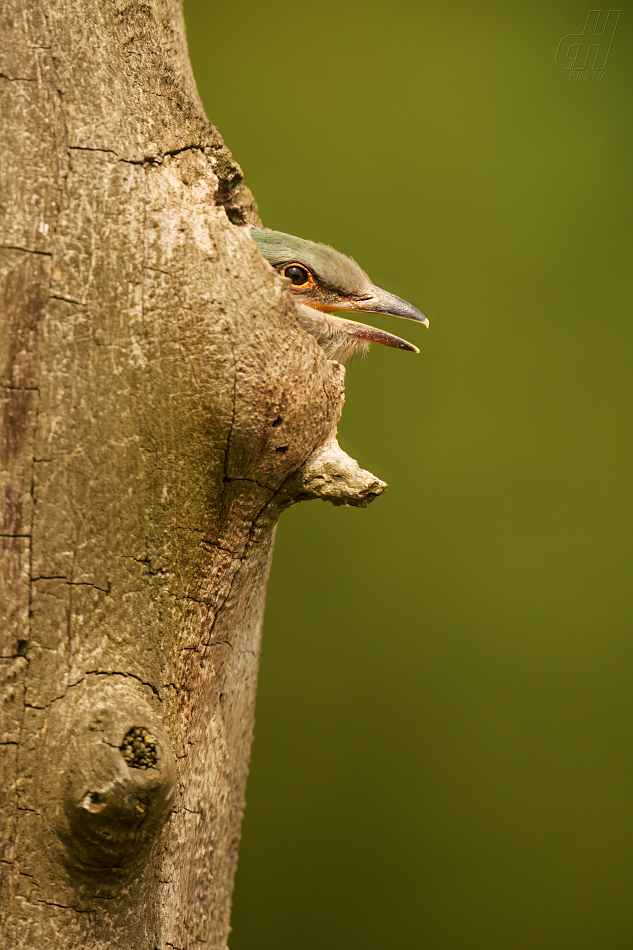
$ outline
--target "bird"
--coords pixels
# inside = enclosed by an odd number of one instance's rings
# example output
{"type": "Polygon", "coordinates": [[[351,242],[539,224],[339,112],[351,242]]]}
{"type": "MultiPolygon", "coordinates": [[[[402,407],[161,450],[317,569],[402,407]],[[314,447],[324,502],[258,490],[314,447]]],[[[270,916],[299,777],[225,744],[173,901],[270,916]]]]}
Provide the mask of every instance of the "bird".
{"type": "Polygon", "coordinates": [[[352,356],[365,354],[372,342],[418,353],[420,349],[405,340],[386,332],[358,322],[332,315],[336,311],[387,314],[420,322],[428,327],[429,321],[423,314],[408,302],[375,286],[367,275],[354,260],[329,246],[273,230],[253,228],[249,231],[265,259],[284,277],[288,279],[295,301],[299,322],[306,331],[313,335],[328,357],[338,362],[344,362],[352,356]]]}

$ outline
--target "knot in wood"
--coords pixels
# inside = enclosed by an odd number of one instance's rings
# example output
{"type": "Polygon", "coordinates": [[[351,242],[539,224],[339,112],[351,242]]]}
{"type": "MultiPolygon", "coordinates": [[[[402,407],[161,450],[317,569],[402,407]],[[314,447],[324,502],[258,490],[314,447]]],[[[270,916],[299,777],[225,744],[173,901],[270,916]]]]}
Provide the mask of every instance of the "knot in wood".
{"type": "Polygon", "coordinates": [[[49,802],[45,806],[57,835],[65,847],[67,865],[84,874],[111,868],[120,878],[147,862],[153,843],[171,814],[176,788],[176,763],[170,740],[158,714],[147,702],[140,688],[121,677],[90,677],[57,705],[50,727],[63,751],[58,757],[58,781],[52,782],[48,789],[49,802]]]}

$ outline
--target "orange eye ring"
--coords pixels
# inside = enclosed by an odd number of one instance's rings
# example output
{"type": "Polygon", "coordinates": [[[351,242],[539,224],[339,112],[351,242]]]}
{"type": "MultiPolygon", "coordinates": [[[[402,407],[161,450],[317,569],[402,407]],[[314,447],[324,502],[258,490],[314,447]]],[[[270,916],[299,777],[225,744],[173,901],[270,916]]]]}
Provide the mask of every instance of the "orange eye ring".
{"type": "Polygon", "coordinates": [[[281,275],[290,279],[293,290],[304,290],[316,286],[316,284],[310,272],[304,265],[297,263],[291,263],[283,266],[280,270],[281,275]]]}

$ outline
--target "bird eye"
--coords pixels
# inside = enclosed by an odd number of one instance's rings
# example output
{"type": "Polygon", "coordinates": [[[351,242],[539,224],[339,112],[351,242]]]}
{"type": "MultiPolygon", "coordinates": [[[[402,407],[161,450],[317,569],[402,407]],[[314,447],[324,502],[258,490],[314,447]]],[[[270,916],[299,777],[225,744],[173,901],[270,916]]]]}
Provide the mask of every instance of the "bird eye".
{"type": "Polygon", "coordinates": [[[285,267],[281,270],[282,275],[290,279],[293,286],[300,287],[308,284],[311,276],[307,269],[297,264],[292,264],[285,267]]]}

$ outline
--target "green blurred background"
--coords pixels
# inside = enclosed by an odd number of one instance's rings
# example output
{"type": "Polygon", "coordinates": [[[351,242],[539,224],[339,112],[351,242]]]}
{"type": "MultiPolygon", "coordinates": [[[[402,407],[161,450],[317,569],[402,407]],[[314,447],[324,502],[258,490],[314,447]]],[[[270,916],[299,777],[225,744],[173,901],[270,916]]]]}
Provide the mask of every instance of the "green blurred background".
{"type": "Polygon", "coordinates": [[[242,166],[266,226],[327,243],[355,257],[379,285],[411,301],[431,318],[429,331],[387,317],[377,323],[421,345],[420,357],[374,346],[367,360],[350,366],[340,440],[346,450],[391,486],[366,512],[303,504],[282,517],[269,589],[248,805],[236,887],[231,950],[472,950],[622,950],[633,947],[633,673],[631,430],[633,410],[631,291],[632,11],[624,8],[602,80],[576,81],[554,61],[559,41],[584,27],[588,3],[414,2],[224,3],[185,0],[192,63],[206,109],[242,166]]]}

